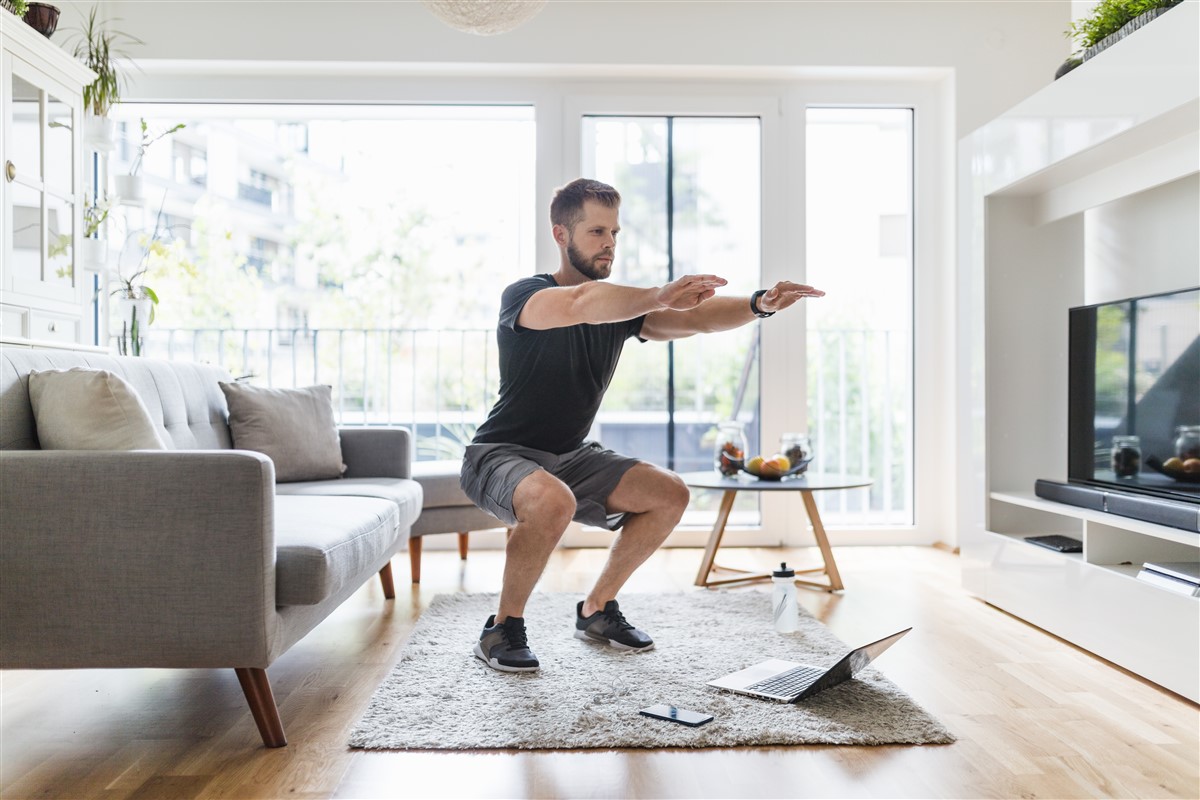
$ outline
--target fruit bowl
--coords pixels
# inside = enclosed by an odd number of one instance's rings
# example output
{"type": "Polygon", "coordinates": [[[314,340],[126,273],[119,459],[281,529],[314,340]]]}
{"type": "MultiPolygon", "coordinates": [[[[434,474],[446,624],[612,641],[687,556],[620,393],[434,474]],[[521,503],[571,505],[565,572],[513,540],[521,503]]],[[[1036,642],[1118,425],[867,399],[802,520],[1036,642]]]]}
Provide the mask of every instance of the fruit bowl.
{"type": "Polygon", "coordinates": [[[743,466],[743,471],[752,476],[761,480],[772,481],[778,481],[804,472],[813,458],[809,457],[795,464],[791,464],[787,470],[783,471],[776,469],[762,469],[756,465],[756,460],[752,459],[743,466]]]}
{"type": "Polygon", "coordinates": [[[1192,483],[1196,483],[1200,484],[1200,472],[1189,472],[1181,468],[1162,462],[1157,458],[1151,456],[1146,459],[1146,465],[1158,472],[1180,482],[1192,483]]]}

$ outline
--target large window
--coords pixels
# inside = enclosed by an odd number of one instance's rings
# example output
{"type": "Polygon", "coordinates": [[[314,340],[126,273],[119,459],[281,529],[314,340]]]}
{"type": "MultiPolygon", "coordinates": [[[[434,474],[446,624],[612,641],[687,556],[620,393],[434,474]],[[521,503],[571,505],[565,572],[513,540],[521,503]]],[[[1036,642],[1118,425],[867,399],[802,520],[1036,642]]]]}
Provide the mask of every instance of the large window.
{"type": "MultiPolygon", "coordinates": [[[[409,424],[417,432],[418,458],[455,458],[493,404],[497,389],[495,328],[500,292],[512,280],[559,265],[546,210],[554,189],[583,174],[614,184],[624,196],[614,280],[645,287],[693,272],[715,272],[731,282],[723,293],[743,295],[782,279],[802,279],[829,294],[770,320],[668,344],[629,342],[594,432],[604,443],[681,471],[710,468],[715,425],[733,415],[745,422],[750,449],[770,453],[785,430],[810,434],[817,449],[812,471],[870,475],[871,489],[817,494],[825,524],[855,541],[906,540],[933,540],[943,516],[930,489],[944,473],[949,433],[940,424],[953,370],[944,335],[950,263],[946,108],[936,81],[731,80],[714,96],[708,83],[680,79],[654,82],[530,78],[528,82],[403,76],[344,82],[347,104],[313,105],[313,87],[302,78],[260,76],[277,104],[254,105],[235,81],[205,83],[192,104],[120,104],[127,135],[108,163],[113,176],[129,168],[143,115],[152,134],[182,122],[187,126],[151,147],[143,162],[145,201],[120,205],[109,220],[109,274],[137,264],[114,256],[128,232],[152,227],[159,210],[184,247],[159,249],[146,279],[162,299],[147,330],[146,354],[213,361],[266,386],[333,384],[338,419],[347,424],[409,424]],[[914,174],[914,149],[922,155],[919,183],[914,174]]],[[[806,518],[799,499],[747,496],[735,511],[733,544],[807,543],[806,518]]],[[[689,523],[705,524],[715,497],[698,491],[689,523]]],[[[157,97],[175,90],[168,75],[148,82],[157,97]]]]}

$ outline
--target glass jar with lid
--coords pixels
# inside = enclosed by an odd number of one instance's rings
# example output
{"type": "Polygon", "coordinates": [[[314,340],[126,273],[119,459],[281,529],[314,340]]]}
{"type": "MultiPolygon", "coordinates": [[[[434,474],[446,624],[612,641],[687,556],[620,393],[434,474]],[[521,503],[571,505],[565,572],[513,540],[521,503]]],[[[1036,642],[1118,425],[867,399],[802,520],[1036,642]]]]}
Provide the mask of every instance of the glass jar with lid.
{"type": "Polygon", "coordinates": [[[714,467],[721,474],[727,476],[737,476],[742,470],[746,461],[747,440],[743,423],[731,420],[719,423],[717,433],[714,450],[714,467]]]}
{"type": "Polygon", "coordinates": [[[1181,425],[1175,428],[1176,438],[1174,443],[1175,455],[1182,460],[1193,459],[1200,459],[1200,425],[1181,425]]]}
{"type": "Polygon", "coordinates": [[[804,472],[813,457],[813,447],[809,436],[801,433],[786,432],[781,435],[780,453],[788,458],[791,470],[795,470],[797,474],[804,472]]]}
{"type": "Polygon", "coordinates": [[[1111,459],[1112,470],[1117,477],[1132,477],[1137,475],[1140,470],[1141,457],[1140,438],[1134,435],[1117,435],[1112,438],[1111,459]]]}

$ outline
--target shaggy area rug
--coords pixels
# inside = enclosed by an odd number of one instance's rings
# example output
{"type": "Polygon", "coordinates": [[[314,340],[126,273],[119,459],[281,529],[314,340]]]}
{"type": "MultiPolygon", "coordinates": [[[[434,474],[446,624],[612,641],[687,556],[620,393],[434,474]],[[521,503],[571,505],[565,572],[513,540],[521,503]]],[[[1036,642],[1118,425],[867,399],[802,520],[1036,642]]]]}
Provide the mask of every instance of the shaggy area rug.
{"type": "Polygon", "coordinates": [[[764,701],[707,687],[705,682],[771,657],[823,666],[832,664],[849,648],[801,608],[801,630],[790,635],[772,629],[768,592],[699,592],[670,594],[630,594],[619,597],[625,616],[656,639],[655,650],[635,654],[572,638],[576,594],[534,593],[525,615],[531,646],[542,664],[536,673],[500,673],[473,656],[472,648],[488,615],[495,612],[495,594],[439,594],[417,623],[397,666],[376,692],[351,737],[351,747],[369,749],[529,749],[719,747],[749,745],[837,744],[856,745],[950,743],[955,737],[873,666],[848,682],[793,705],[764,701]],[[637,710],[662,702],[713,714],[715,720],[697,728],[640,716],[637,710]]]}

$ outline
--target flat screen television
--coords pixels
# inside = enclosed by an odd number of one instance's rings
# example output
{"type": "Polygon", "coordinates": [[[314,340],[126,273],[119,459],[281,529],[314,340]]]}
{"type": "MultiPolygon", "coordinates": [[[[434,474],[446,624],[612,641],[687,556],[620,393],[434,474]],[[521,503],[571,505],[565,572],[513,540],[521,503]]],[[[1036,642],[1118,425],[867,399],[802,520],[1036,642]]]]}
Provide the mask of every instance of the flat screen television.
{"type": "Polygon", "coordinates": [[[1069,309],[1068,482],[1139,495],[1200,504],[1200,463],[1188,463],[1184,456],[1195,453],[1200,425],[1200,287],[1069,309]]]}

